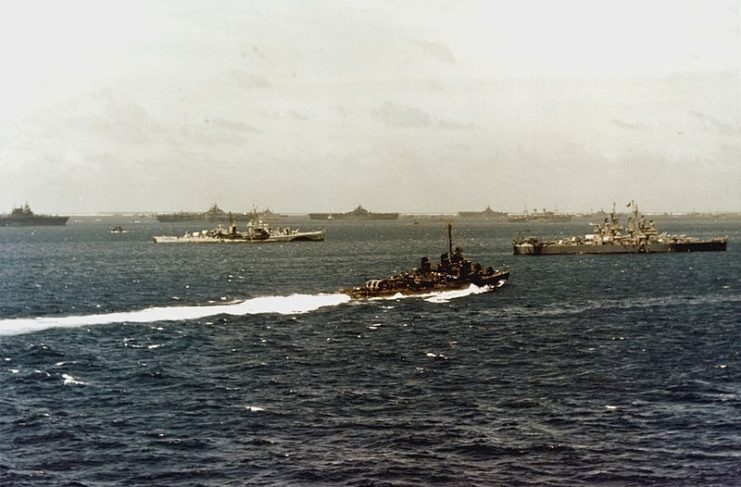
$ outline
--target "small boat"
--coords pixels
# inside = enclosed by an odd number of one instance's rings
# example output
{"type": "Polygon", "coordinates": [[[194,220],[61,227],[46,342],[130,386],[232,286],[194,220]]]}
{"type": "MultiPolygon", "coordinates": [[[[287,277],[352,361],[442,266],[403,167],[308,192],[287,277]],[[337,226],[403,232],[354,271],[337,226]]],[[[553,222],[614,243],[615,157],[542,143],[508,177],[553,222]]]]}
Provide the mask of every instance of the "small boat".
{"type": "Polygon", "coordinates": [[[452,225],[448,224],[448,252],[442,254],[439,264],[433,265],[427,257],[422,257],[418,268],[382,279],[375,279],[369,280],[362,286],[340,289],[340,292],[345,294],[356,300],[401,296],[425,295],[436,292],[466,289],[472,286],[483,287],[488,291],[492,291],[505,285],[510,277],[510,270],[496,270],[492,267],[483,268],[481,264],[472,262],[464,258],[461,247],[452,248],[452,225]]]}
{"type": "Polygon", "coordinates": [[[119,234],[128,233],[128,230],[126,230],[121,226],[114,226],[110,231],[111,234],[119,234]]]}
{"type": "Polygon", "coordinates": [[[187,232],[182,236],[153,236],[154,243],[260,243],[283,242],[312,241],[324,241],[324,230],[304,232],[294,229],[271,226],[260,219],[248,221],[245,231],[238,231],[235,223],[230,223],[229,228],[225,230],[220,224],[216,229],[191,232],[187,232]]]}

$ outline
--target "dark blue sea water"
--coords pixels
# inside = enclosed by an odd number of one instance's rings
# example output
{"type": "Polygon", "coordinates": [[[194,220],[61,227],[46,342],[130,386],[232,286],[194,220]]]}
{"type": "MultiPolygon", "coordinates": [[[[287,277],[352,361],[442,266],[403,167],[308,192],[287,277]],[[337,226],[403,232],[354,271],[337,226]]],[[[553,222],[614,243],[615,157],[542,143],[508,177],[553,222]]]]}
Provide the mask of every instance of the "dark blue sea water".
{"type": "MultiPolygon", "coordinates": [[[[439,221],[406,221],[368,224],[328,223],[326,242],[261,245],[156,245],[149,240],[153,234],[185,232],[187,225],[131,224],[127,234],[112,235],[106,222],[71,223],[61,228],[0,228],[0,486],[131,486],[354,485],[358,486],[497,485],[609,485],[741,485],[741,222],[731,221],[661,221],[661,229],[701,236],[729,235],[728,252],[665,255],[512,257],[510,241],[522,227],[511,223],[457,222],[454,235],[470,259],[513,269],[511,284],[491,294],[348,303],[335,290],[416,266],[422,254],[435,258],[446,248],[445,228],[439,221]]],[[[533,226],[529,232],[547,236],[586,233],[586,222],[533,226]]]]}

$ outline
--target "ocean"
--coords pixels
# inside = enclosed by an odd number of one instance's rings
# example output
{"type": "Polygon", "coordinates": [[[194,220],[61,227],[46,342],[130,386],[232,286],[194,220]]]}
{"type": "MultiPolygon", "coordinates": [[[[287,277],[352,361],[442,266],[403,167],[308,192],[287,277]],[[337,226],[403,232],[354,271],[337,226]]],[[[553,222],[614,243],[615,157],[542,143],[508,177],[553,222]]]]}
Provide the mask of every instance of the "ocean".
{"type": "Polygon", "coordinates": [[[109,221],[70,222],[66,227],[0,228],[0,486],[450,486],[740,485],[741,473],[741,220],[667,219],[658,221],[660,230],[707,237],[728,235],[728,252],[646,255],[513,257],[510,241],[521,231],[546,237],[588,233],[587,221],[533,225],[456,220],[453,237],[469,259],[513,270],[510,284],[491,293],[461,292],[414,298],[351,302],[336,290],[416,267],[422,255],[435,261],[448,246],[445,225],[436,220],[359,223],[300,221],[299,229],[326,228],[326,241],[259,245],[157,245],[150,237],[197,229],[191,224],[127,223],[128,234],[111,234],[109,221]]]}

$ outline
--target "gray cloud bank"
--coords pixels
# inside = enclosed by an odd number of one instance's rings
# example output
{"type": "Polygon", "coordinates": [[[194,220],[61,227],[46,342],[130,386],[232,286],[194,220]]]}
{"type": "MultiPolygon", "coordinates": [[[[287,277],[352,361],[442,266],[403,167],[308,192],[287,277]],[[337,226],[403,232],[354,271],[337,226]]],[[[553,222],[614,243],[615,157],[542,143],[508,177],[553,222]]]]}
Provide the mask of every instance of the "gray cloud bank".
{"type": "MultiPolygon", "coordinates": [[[[739,66],[725,60],[701,65],[682,58],[656,69],[625,63],[639,46],[625,46],[614,70],[601,61],[589,64],[592,52],[561,52],[561,64],[538,56],[555,39],[522,39],[504,27],[508,3],[502,2],[490,22],[503,28],[484,32],[488,3],[470,2],[474,10],[468,15],[451,10],[443,3],[407,8],[397,16],[389,4],[357,9],[323,2],[315,8],[258,3],[253,5],[219,4],[219,8],[192,2],[147,13],[161,30],[145,34],[88,67],[69,72],[51,69],[49,82],[40,85],[22,108],[0,119],[0,212],[28,199],[36,208],[59,212],[203,210],[215,200],[229,209],[246,210],[255,205],[288,212],[347,210],[360,203],[372,209],[417,212],[452,211],[492,207],[512,211],[545,206],[574,211],[608,206],[612,201],[635,199],[650,211],[741,210],[741,111],[739,66]]],[[[702,54],[728,40],[682,30],[672,33],[702,54]]],[[[650,62],[652,49],[640,59],[650,62]]]]}

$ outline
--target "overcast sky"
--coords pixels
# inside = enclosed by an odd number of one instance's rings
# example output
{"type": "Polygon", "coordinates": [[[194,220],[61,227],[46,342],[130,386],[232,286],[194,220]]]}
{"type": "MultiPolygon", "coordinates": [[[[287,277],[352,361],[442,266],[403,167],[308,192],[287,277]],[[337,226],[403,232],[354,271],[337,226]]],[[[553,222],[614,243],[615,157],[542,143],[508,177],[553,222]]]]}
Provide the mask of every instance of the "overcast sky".
{"type": "Polygon", "coordinates": [[[347,211],[360,204],[375,211],[442,212],[491,208],[509,211],[547,207],[570,211],[606,208],[635,199],[645,211],[741,211],[741,69],[740,0],[376,1],[305,0],[287,1],[26,1],[2,2],[0,21],[0,213],[27,200],[37,212],[72,213],[104,211],[204,211],[214,202],[234,212],[266,207],[280,212],[347,211]]]}

